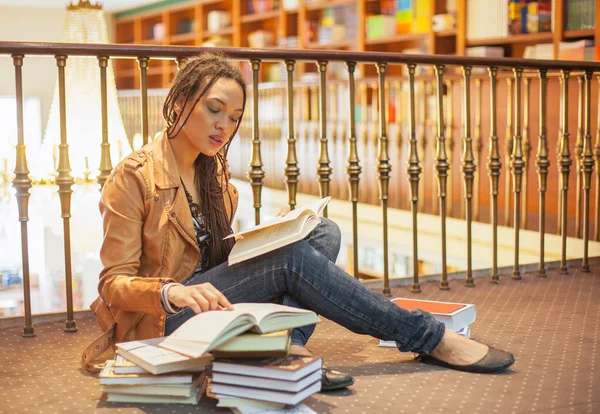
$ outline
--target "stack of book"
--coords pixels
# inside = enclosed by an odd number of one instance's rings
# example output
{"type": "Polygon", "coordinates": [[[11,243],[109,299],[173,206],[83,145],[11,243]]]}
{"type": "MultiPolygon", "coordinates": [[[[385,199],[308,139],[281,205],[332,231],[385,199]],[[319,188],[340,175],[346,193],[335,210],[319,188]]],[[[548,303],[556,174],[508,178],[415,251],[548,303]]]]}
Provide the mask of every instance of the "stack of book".
{"type": "MultiPolygon", "coordinates": [[[[476,311],[474,304],[467,304],[447,302],[421,300],[400,298],[396,298],[391,301],[399,307],[410,311],[417,310],[417,309],[431,313],[434,318],[443,323],[447,329],[457,333],[468,338],[470,337],[470,326],[475,321],[476,311]]],[[[380,340],[379,347],[396,347],[395,341],[390,341],[380,340]]]]}
{"type": "Polygon", "coordinates": [[[321,358],[292,355],[282,358],[252,359],[218,359],[213,362],[210,390],[219,401],[217,407],[244,407],[248,406],[265,409],[282,408],[290,405],[294,406],[321,390],[322,362],[321,358]]]}

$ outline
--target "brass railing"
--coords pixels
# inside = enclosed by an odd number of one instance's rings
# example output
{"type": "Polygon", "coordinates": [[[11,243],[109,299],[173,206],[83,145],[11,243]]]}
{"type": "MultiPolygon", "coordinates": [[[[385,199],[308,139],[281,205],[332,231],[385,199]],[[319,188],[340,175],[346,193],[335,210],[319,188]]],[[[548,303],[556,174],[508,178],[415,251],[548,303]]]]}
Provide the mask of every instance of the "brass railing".
{"type": "MultiPolygon", "coordinates": [[[[466,220],[467,255],[466,286],[474,286],[471,264],[472,222],[480,213],[478,200],[481,195],[478,183],[482,167],[483,136],[481,127],[484,117],[490,121],[487,162],[490,185],[493,256],[490,282],[498,283],[497,261],[498,195],[502,166],[497,133],[499,74],[512,73],[507,79],[510,90],[507,94],[508,117],[504,156],[508,189],[513,191],[513,219],[515,241],[513,279],[520,279],[519,246],[525,199],[522,195],[525,184],[532,124],[529,111],[531,78],[539,79],[539,113],[537,151],[535,161],[538,176],[540,251],[539,275],[544,276],[545,197],[550,166],[547,134],[548,80],[552,77],[561,80],[561,127],[558,141],[557,166],[560,176],[560,223],[562,242],[561,271],[566,272],[569,180],[572,163],[568,111],[570,75],[579,77],[582,86],[579,90],[581,137],[575,161],[583,192],[583,212],[579,221],[583,236],[582,271],[589,272],[588,255],[591,178],[596,164],[596,206],[595,237],[598,238],[599,193],[600,131],[593,149],[591,139],[591,84],[594,73],[600,73],[600,63],[571,62],[376,53],[275,50],[222,49],[233,59],[249,62],[252,70],[252,131],[248,176],[252,185],[256,224],[260,221],[261,195],[265,177],[259,112],[258,81],[262,63],[269,60],[284,63],[287,70],[287,154],[283,171],[291,208],[295,207],[301,161],[298,157],[294,111],[294,71],[299,63],[316,64],[319,76],[317,91],[319,151],[316,173],[321,197],[330,194],[333,171],[330,148],[339,138],[339,129],[329,136],[328,121],[348,122],[347,134],[348,152],[346,173],[349,184],[347,198],[352,202],[354,274],[358,278],[357,226],[360,177],[363,171],[373,180],[376,172],[383,218],[382,239],[384,255],[383,292],[389,295],[388,254],[388,203],[390,196],[390,179],[395,158],[390,157],[390,143],[406,141],[408,145],[406,176],[410,183],[409,196],[412,219],[413,274],[412,291],[420,292],[417,260],[419,253],[417,241],[419,209],[423,209],[425,178],[435,170],[441,229],[442,272],[440,289],[449,289],[445,270],[448,181],[456,135],[454,88],[462,82],[461,163],[464,216],[466,220]],[[356,136],[355,101],[357,82],[361,117],[365,114],[368,102],[363,92],[366,84],[355,79],[356,66],[376,68],[376,82],[372,84],[372,115],[370,120],[377,131],[377,152],[370,151],[377,164],[371,172],[363,168],[358,155],[358,143],[365,140],[368,128],[363,128],[361,137],[356,136]],[[388,100],[390,72],[403,67],[408,75],[408,120],[408,136],[403,140],[401,128],[397,129],[393,141],[388,138],[388,100]],[[346,62],[348,72],[347,86],[350,104],[348,120],[341,120],[336,113],[327,110],[329,88],[335,92],[337,86],[327,84],[327,66],[332,61],[346,62]],[[426,100],[418,98],[415,86],[418,81],[423,82],[420,92],[427,95],[426,83],[435,84],[436,121],[434,162],[428,164],[425,158],[427,109],[426,100]],[[487,69],[490,88],[489,118],[481,111],[483,78],[472,73],[479,68],[487,69]],[[433,76],[419,80],[416,70],[422,67],[433,69],[433,76]],[[471,84],[475,82],[475,112],[471,104],[471,84]],[[461,69],[460,79],[452,72],[461,69]],[[476,133],[471,134],[473,117],[476,133]],[[417,132],[417,114],[421,125],[417,132]],[[525,77],[525,94],[521,88],[525,77]]],[[[141,130],[144,143],[149,139],[148,100],[148,66],[150,59],[175,59],[179,67],[203,49],[191,47],[96,45],[0,42],[0,54],[12,56],[15,72],[18,138],[14,186],[16,190],[21,228],[25,313],[24,337],[34,335],[30,305],[27,226],[29,191],[31,187],[23,135],[23,79],[21,71],[25,57],[32,55],[56,56],[59,83],[61,139],[57,183],[60,195],[64,232],[67,313],[66,332],[77,330],[73,316],[70,245],[70,203],[74,179],[70,173],[68,140],[66,127],[64,70],[70,56],[92,56],[98,58],[102,90],[102,154],[99,181],[100,187],[113,166],[109,157],[106,100],[106,67],[108,58],[136,58],[140,74],[141,130]]],[[[510,215],[505,207],[505,224],[509,223],[510,215]]],[[[506,190],[505,204],[510,201],[506,190]]]]}

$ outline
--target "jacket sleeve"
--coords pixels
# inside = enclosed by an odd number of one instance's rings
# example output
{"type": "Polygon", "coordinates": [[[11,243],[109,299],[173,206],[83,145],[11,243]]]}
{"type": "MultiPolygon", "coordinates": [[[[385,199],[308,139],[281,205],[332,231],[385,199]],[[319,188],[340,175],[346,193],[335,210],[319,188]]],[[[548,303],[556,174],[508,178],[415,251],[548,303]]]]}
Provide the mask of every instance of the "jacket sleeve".
{"type": "Polygon", "coordinates": [[[166,314],[160,300],[160,292],[163,285],[175,280],[165,278],[138,276],[142,251],[142,234],[145,215],[145,201],[147,193],[145,181],[138,168],[126,160],[116,168],[104,185],[100,202],[100,210],[103,222],[103,240],[100,252],[103,269],[100,274],[99,294],[107,305],[124,311],[161,315],[166,314]]]}

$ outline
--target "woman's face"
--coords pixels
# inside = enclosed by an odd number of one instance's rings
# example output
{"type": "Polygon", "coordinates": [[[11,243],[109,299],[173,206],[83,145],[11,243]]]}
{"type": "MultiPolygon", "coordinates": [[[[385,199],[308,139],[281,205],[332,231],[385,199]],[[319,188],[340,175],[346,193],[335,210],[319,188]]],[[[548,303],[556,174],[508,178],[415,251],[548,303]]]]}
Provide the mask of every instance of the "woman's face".
{"type": "MultiPolygon", "coordinates": [[[[200,99],[177,136],[177,138],[186,140],[190,146],[190,150],[210,156],[214,156],[230,139],[243,112],[243,93],[240,85],[232,79],[226,78],[220,78],[213,85],[200,99]]],[[[188,100],[188,105],[195,101],[197,95],[188,100]]],[[[185,119],[185,114],[179,119],[185,119]]]]}

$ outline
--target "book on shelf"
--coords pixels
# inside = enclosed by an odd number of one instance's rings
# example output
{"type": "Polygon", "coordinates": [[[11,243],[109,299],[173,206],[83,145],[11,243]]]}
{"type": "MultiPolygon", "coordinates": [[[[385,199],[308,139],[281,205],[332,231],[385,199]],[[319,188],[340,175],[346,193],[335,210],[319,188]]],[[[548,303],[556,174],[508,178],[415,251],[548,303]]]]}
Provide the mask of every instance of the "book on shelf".
{"type": "Polygon", "coordinates": [[[329,201],[331,197],[327,197],[315,202],[295,209],[284,216],[274,218],[252,228],[228,236],[225,238],[235,238],[235,243],[229,255],[228,260],[229,266],[277,249],[302,239],[306,237],[317,226],[320,221],[320,216],[329,201]]]}
{"type": "Polygon", "coordinates": [[[231,411],[236,414],[261,414],[265,413],[274,414],[315,414],[317,413],[305,404],[298,404],[294,406],[290,406],[279,408],[259,408],[246,406],[242,407],[235,407],[231,408],[231,411]]]}
{"type": "Polygon", "coordinates": [[[212,355],[216,358],[256,358],[283,357],[288,355],[291,343],[291,329],[284,330],[263,334],[251,332],[247,332],[233,338],[211,351],[212,355]]]}
{"type": "Polygon", "coordinates": [[[228,384],[265,389],[278,390],[289,392],[299,392],[320,379],[322,374],[321,370],[317,370],[296,381],[289,381],[278,379],[264,378],[260,377],[226,373],[220,372],[213,372],[213,376],[212,380],[214,384],[228,384]]]}
{"type": "Polygon", "coordinates": [[[260,333],[269,333],[317,323],[321,320],[313,311],[271,303],[239,303],[234,305],[234,309],[229,311],[223,310],[208,311],[197,314],[184,323],[170,335],[159,343],[160,347],[194,358],[200,357],[205,353],[212,351],[233,338],[249,330],[260,333]]]}
{"type": "Polygon", "coordinates": [[[144,374],[116,374],[114,371],[114,360],[109,360],[99,374],[100,384],[103,385],[123,385],[146,384],[164,385],[171,384],[192,384],[194,381],[194,373],[174,373],[155,375],[150,373],[144,374]]]}
{"type": "MultiPolygon", "coordinates": [[[[213,376],[218,373],[224,373],[241,375],[255,377],[275,379],[290,381],[297,381],[316,371],[320,371],[322,367],[322,358],[313,356],[309,357],[295,355],[291,355],[283,358],[222,360],[214,360],[212,370],[213,376]]],[[[232,395],[225,392],[223,394],[232,395]]]]}
{"type": "Polygon", "coordinates": [[[166,385],[154,384],[111,385],[102,385],[102,390],[107,393],[135,395],[169,396],[180,397],[191,397],[198,389],[203,387],[202,383],[206,381],[206,373],[202,372],[196,376],[191,384],[170,384],[166,385]]]}
{"type": "Polygon", "coordinates": [[[242,386],[236,385],[212,383],[212,391],[218,395],[223,394],[234,396],[249,398],[280,403],[288,405],[295,405],[321,390],[321,377],[317,381],[299,392],[289,392],[256,388],[242,386]]]}
{"type": "MultiPolygon", "coordinates": [[[[161,337],[144,340],[124,342],[116,344],[117,350],[117,360],[120,362],[123,358],[146,371],[156,375],[169,372],[182,371],[196,372],[204,370],[206,366],[212,362],[213,357],[209,354],[202,354],[196,357],[189,357],[158,346],[165,338],[161,337]]],[[[120,368],[118,371],[115,364],[115,373],[123,372],[123,369],[132,370],[134,368],[120,368]]]]}

